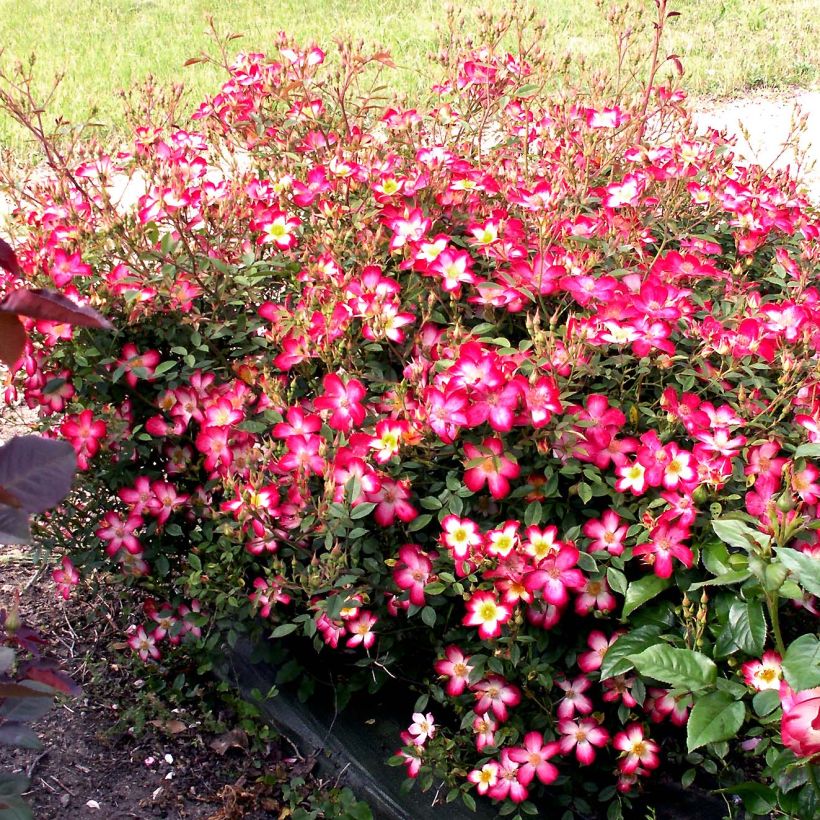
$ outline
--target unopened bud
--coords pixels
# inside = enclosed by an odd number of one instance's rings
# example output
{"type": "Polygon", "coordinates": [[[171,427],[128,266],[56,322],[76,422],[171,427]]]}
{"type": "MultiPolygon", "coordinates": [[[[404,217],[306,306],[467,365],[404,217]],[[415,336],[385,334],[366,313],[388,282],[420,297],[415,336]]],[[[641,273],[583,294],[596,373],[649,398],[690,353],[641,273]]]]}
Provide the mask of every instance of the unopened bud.
{"type": "Polygon", "coordinates": [[[777,509],[783,512],[790,512],[794,507],[794,500],[792,494],[787,490],[780,495],[776,502],[777,509]]]}
{"type": "Polygon", "coordinates": [[[707,488],[703,485],[699,485],[694,491],[692,495],[693,500],[696,506],[700,506],[702,504],[707,500],[708,496],[708,492],[707,488]]]}
{"type": "Polygon", "coordinates": [[[18,606],[14,604],[6,616],[5,627],[6,632],[10,635],[14,635],[21,625],[21,619],[20,619],[18,606]]]}

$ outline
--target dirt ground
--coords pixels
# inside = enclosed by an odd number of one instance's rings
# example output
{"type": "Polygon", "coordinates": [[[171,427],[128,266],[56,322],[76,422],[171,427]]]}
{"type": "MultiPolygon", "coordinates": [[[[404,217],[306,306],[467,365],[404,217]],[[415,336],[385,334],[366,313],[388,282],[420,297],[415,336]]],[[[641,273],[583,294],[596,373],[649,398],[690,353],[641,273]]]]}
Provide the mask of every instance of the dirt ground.
{"type": "Polygon", "coordinates": [[[288,747],[269,746],[253,754],[242,749],[243,732],[231,728],[229,715],[225,733],[216,734],[203,730],[196,716],[182,712],[164,717],[142,734],[133,734],[120,715],[133,700],[138,682],[117,663],[118,653],[111,648],[121,639],[105,603],[98,597],[64,603],[56,598],[48,573],[39,571],[29,556],[16,548],[0,546],[0,609],[10,606],[15,589],[22,589],[20,613],[25,624],[39,629],[49,641],[49,652],[84,690],[80,698],[59,697],[57,705],[35,727],[44,747],[38,751],[0,749],[0,769],[26,773],[32,781],[27,797],[37,820],[106,820],[164,818],[171,820],[255,820],[285,816],[275,794],[255,785],[262,772],[285,780],[301,761],[283,757],[283,751],[294,755],[288,747]]]}
{"type": "Polygon", "coordinates": [[[695,121],[701,128],[712,127],[738,135],[737,149],[742,158],[767,167],[795,167],[797,155],[793,146],[782,150],[790,136],[792,119],[796,106],[806,117],[805,128],[796,144],[804,154],[805,164],[801,175],[815,203],[820,204],[820,90],[796,90],[775,92],[762,91],[727,100],[702,100],[694,102],[695,121]],[[744,128],[748,133],[748,139],[741,134],[744,128]]]}

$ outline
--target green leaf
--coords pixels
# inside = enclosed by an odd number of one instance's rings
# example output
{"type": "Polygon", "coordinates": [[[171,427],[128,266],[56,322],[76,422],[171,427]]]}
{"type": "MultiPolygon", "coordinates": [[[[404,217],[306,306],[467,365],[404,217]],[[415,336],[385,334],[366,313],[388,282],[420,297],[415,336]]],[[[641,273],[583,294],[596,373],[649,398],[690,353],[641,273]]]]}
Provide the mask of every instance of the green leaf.
{"type": "Polygon", "coordinates": [[[275,639],[284,637],[294,632],[298,627],[298,625],[294,623],[285,623],[276,627],[271,634],[271,637],[275,639]]]}
{"type": "Polygon", "coordinates": [[[434,627],[437,617],[436,612],[433,608],[429,606],[425,606],[421,611],[421,618],[424,623],[430,628],[434,627]]]}
{"type": "Polygon", "coordinates": [[[715,642],[712,654],[715,659],[724,658],[740,650],[733,641],[730,624],[727,621],[719,633],[715,642]]]}
{"type": "Polygon", "coordinates": [[[177,362],[172,360],[168,360],[163,362],[162,362],[155,368],[154,375],[160,375],[169,371],[177,366],[177,362]]]}
{"type": "Polygon", "coordinates": [[[779,597],[786,598],[798,601],[802,601],[803,597],[803,592],[797,584],[792,581],[787,579],[782,585],[778,591],[779,597]]]}
{"type": "Polygon", "coordinates": [[[580,552],[578,557],[577,566],[589,574],[596,573],[598,569],[597,563],[590,553],[580,552]]]}
{"type": "Polygon", "coordinates": [[[607,579],[612,590],[620,594],[625,594],[628,586],[628,583],[625,574],[612,566],[607,569],[607,579]]]}
{"type": "Polygon", "coordinates": [[[820,457],[820,444],[816,443],[807,443],[802,445],[801,445],[796,449],[793,457],[798,458],[805,457],[809,458],[816,457],[820,457]]]}
{"type": "Polygon", "coordinates": [[[432,514],[421,514],[408,524],[407,529],[408,532],[415,532],[420,530],[427,526],[431,522],[433,517],[432,514]]]}
{"type": "Polygon", "coordinates": [[[363,502],[351,510],[350,516],[351,520],[358,520],[368,516],[377,505],[373,502],[363,502]]]}
{"type": "Polygon", "coordinates": [[[420,500],[420,504],[424,509],[433,510],[440,510],[442,507],[442,503],[437,497],[428,496],[420,500]]]}
{"type": "Polygon", "coordinates": [[[737,681],[721,677],[716,678],[716,688],[721,691],[731,694],[735,700],[739,700],[746,696],[748,690],[746,686],[737,681]]]}
{"type": "Polygon", "coordinates": [[[786,548],[777,548],[777,557],[792,573],[800,586],[813,595],[820,596],[820,561],[794,549],[786,548]]]}
{"type": "Polygon", "coordinates": [[[690,714],[687,726],[687,748],[689,753],[707,744],[730,739],[735,737],[743,722],[745,715],[745,708],[742,702],[735,700],[731,693],[720,691],[715,691],[697,699],[690,714]]]}
{"type": "Polygon", "coordinates": [[[254,433],[264,433],[270,430],[271,426],[268,422],[252,419],[248,419],[236,425],[237,429],[247,432],[254,433]]]}
{"type": "Polygon", "coordinates": [[[742,582],[748,579],[752,574],[747,570],[731,570],[716,577],[708,580],[695,583],[689,586],[688,592],[694,591],[703,587],[711,586],[730,585],[742,582]]]}
{"type": "Polygon", "coordinates": [[[542,507],[540,502],[536,501],[529,504],[525,510],[524,519],[524,524],[527,526],[536,525],[540,523],[542,515],[542,507]]]}
{"type": "Polygon", "coordinates": [[[750,602],[734,601],[729,609],[729,624],[731,636],[736,646],[748,655],[758,656],[763,652],[767,631],[766,621],[760,601],[755,600],[750,602]]]}
{"type": "Polygon", "coordinates": [[[786,680],[795,691],[800,691],[813,688],[820,685],[820,642],[815,635],[805,634],[795,640],[788,648],[782,663],[783,672],[786,680]]]}
{"type": "Polygon", "coordinates": [[[752,705],[755,712],[759,717],[764,717],[775,711],[780,705],[780,698],[779,691],[770,689],[757,692],[752,699],[752,705]]]}
{"type": "Polygon", "coordinates": [[[671,582],[670,579],[661,578],[655,575],[648,575],[630,584],[626,592],[623,614],[624,619],[628,616],[635,610],[670,586],[671,582]]]}
{"type": "Polygon", "coordinates": [[[591,500],[593,496],[592,489],[588,483],[584,482],[580,482],[578,485],[578,495],[584,503],[584,504],[588,504],[591,500]]]}
{"type": "Polygon", "coordinates": [[[697,691],[714,685],[717,677],[717,668],[713,661],[701,653],[686,649],[677,649],[664,644],[657,644],[629,657],[641,675],[667,683],[677,688],[693,691],[697,691]]]}
{"type": "Polygon", "coordinates": [[[747,551],[755,544],[762,545],[768,543],[770,538],[759,531],[751,528],[747,523],[734,519],[718,519],[711,522],[715,532],[722,541],[730,545],[747,551]]]}
{"type": "Polygon", "coordinates": [[[760,783],[748,782],[735,785],[722,791],[740,796],[747,812],[756,816],[768,815],[777,805],[777,796],[774,790],[760,783]]]}
{"type": "Polygon", "coordinates": [[[654,625],[646,625],[638,628],[618,638],[606,651],[600,671],[601,680],[623,674],[635,666],[627,657],[636,654],[653,645],[657,644],[661,627],[654,625]]]}
{"type": "Polygon", "coordinates": [[[535,84],[529,83],[521,86],[513,92],[512,96],[520,98],[532,96],[539,91],[539,86],[535,84]]]}
{"type": "Polygon", "coordinates": [[[733,570],[729,562],[729,553],[724,543],[720,541],[714,541],[702,547],[701,554],[701,560],[708,571],[715,576],[720,576],[733,570]]]}

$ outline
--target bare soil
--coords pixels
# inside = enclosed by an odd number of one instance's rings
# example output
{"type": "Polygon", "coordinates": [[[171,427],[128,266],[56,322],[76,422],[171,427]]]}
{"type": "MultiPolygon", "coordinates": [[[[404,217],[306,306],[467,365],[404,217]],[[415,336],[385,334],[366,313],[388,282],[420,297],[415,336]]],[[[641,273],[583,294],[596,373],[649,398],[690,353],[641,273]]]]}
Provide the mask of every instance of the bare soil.
{"type": "Polygon", "coordinates": [[[24,623],[41,631],[49,642],[49,652],[84,690],[79,698],[59,696],[57,705],[34,727],[43,744],[42,751],[15,750],[0,746],[0,770],[25,772],[32,780],[27,798],[37,820],[108,820],[162,818],[173,820],[258,820],[290,816],[275,785],[288,782],[293,775],[308,776],[311,764],[295,756],[289,744],[273,744],[249,753],[246,734],[231,724],[232,714],[215,715],[223,724],[218,733],[202,727],[202,716],[183,711],[163,716],[141,733],[131,732],[122,712],[135,702],[139,682],[118,660],[121,634],[111,619],[107,603],[98,596],[82,596],[65,603],[56,598],[49,573],[35,565],[30,556],[18,548],[0,546],[0,609],[10,607],[16,590],[21,590],[20,614],[24,623]],[[275,786],[263,785],[259,779],[264,773],[275,786]]]}

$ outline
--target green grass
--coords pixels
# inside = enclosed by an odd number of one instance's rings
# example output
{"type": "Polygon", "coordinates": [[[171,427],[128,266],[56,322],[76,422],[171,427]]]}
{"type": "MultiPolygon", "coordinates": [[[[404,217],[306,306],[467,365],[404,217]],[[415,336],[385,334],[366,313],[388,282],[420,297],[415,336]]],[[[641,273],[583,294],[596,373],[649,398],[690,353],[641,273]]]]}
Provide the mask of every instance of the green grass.
{"type": "MultiPolygon", "coordinates": [[[[192,101],[216,89],[223,76],[214,66],[183,67],[184,61],[208,47],[206,16],[213,13],[221,32],[235,31],[245,36],[232,44],[235,50],[270,50],[277,31],[286,30],[304,41],[313,39],[330,51],[334,37],[347,34],[389,48],[400,68],[390,74],[392,85],[411,94],[430,83],[431,71],[425,57],[436,44],[436,27],[443,17],[441,0],[0,0],[0,43],[6,48],[1,62],[6,66],[33,53],[37,58],[37,75],[45,80],[62,71],[66,74],[52,111],[74,121],[85,120],[93,108],[100,123],[117,126],[120,107],[115,91],[138,83],[151,73],[161,82],[184,81],[192,101]]],[[[678,0],[672,6],[682,13],[670,27],[668,50],[681,54],[687,71],[685,85],[693,94],[725,95],[755,87],[814,86],[820,81],[820,21],[817,0],[678,0]]],[[[533,4],[550,22],[549,45],[556,53],[584,54],[592,63],[605,67],[612,58],[604,21],[593,0],[534,0],[533,4]]],[[[20,147],[19,138],[7,122],[0,121],[0,142],[20,147]]],[[[482,0],[462,0],[457,4],[468,12],[494,5],[482,0]]],[[[652,0],[634,0],[649,7],[652,0]]]]}

